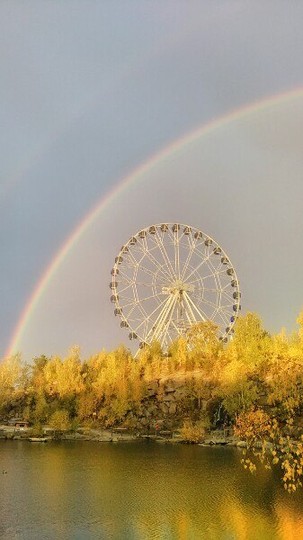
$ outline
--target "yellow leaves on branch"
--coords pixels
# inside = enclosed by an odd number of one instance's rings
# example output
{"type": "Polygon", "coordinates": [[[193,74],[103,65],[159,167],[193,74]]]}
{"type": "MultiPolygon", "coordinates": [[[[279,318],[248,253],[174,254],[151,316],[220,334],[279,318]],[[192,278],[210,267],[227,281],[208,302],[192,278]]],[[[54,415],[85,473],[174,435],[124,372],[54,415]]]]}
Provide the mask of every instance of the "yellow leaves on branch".
{"type": "Polygon", "coordinates": [[[270,416],[261,409],[257,409],[242,413],[237,416],[235,427],[235,434],[241,439],[247,440],[249,444],[253,443],[258,440],[270,439],[274,437],[276,426],[276,421],[271,419],[270,416]]]}
{"type": "Polygon", "coordinates": [[[296,321],[300,328],[299,329],[298,333],[300,338],[303,340],[303,309],[298,316],[298,317],[296,321]]]}
{"type": "Polygon", "coordinates": [[[239,437],[247,442],[247,446],[250,451],[250,455],[243,459],[242,463],[245,469],[249,469],[252,472],[256,469],[255,458],[261,462],[267,468],[271,468],[272,465],[279,466],[282,472],[282,480],[285,489],[291,493],[295,491],[300,486],[302,486],[303,470],[303,436],[301,435],[300,440],[291,437],[294,427],[294,419],[289,417],[283,422],[279,421],[260,409],[242,413],[237,417],[235,429],[235,434],[239,437]]]}
{"type": "Polygon", "coordinates": [[[45,383],[46,387],[45,388],[49,395],[56,394],[61,397],[80,393],[84,387],[83,379],[81,374],[82,366],[80,359],[76,356],[70,355],[62,361],[59,357],[55,357],[49,360],[44,369],[45,383]]]}

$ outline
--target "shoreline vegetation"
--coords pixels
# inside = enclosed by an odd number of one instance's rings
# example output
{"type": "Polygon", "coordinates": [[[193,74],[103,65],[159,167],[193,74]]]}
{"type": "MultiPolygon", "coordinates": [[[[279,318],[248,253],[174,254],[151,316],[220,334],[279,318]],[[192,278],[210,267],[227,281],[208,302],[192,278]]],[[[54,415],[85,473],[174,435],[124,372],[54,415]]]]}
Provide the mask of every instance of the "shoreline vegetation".
{"type": "Polygon", "coordinates": [[[288,336],[283,329],[278,335],[270,335],[263,327],[259,315],[248,313],[238,319],[232,341],[223,344],[217,337],[217,328],[210,322],[200,323],[190,328],[185,336],[173,342],[168,352],[164,353],[157,342],[143,348],[135,359],[124,345],[110,352],[104,350],[86,359],[81,359],[79,347],[72,347],[67,356],[36,357],[31,364],[24,363],[18,354],[3,360],[0,366],[0,438],[45,438],[106,441],[112,442],[147,439],[163,442],[178,442],[202,444],[238,445],[242,447],[244,467],[253,473],[259,466],[280,468],[282,482],[288,491],[292,492],[302,485],[303,469],[303,312],[297,319],[299,329],[288,336]]]}

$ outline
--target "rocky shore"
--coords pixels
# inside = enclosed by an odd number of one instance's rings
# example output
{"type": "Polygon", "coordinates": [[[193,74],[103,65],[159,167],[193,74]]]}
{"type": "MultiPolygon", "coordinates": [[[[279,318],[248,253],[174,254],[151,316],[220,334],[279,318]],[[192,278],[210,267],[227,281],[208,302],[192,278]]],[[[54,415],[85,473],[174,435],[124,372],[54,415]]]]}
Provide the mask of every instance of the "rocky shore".
{"type": "Polygon", "coordinates": [[[128,411],[122,423],[103,429],[96,424],[94,427],[78,426],[72,430],[62,430],[52,428],[46,425],[41,427],[39,433],[30,425],[20,426],[17,421],[12,426],[12,419],[9,420],[10,425],[0,425],[0,440],[17,439],[43,438],[47,440],[85,440],[101,442],[120,442],[144,440],[156,441],[162,443],[195,443],[209,446],[222,445],[244,446],[243,442],[236,439],[231,428],[217,429],[211,424],[202,428],[200,433],[192,440],[184,435],[183,427],[186,422],[195,425],[197,421],[201,423],[201,418],[209,419],[214,417],[214,410],[216,410],[216,399],[213,388],[206,380],[201,381],[201,371],[186,373],[179,373],[173,377],[169,376],[149,381],[146,386],[145,395],[137,407],[128,411]],[[200,390],[199,398],[197,398],[193,388],[198,382],[200,390]]]}
{"type": "MultiPolygon", "coordinates": [[[[140,441],[154,441],[159,443],[182,444],[189,444],[181,435],[179,431],[175,431],[163,430],[155,433],[133,432],[123,428],[118,428],[110,430],[81,427],[74,431],[63,431],[57,432],[45,426],[41,435],[35,437],[31,428],[26,428],[20,429],[5,425],[0,425],[0,440],[28,440],[35,439],[36,442],[40,439],[44,441],[60,440],[67,441],[91,441],[109,443],[140,441]]],[[[204,446],[236,446],[241,447],[246,446],[244,442],[240,441],[227,430],[212,430],[204,437],[195,443],[204,446]]]]}
{"type": "Polygon", "coordinates": [[[235,440],[231,429],[212,429],[208,426],[201,426],[201,432],[192,440],[185,436],[182,429],[186,421],[195,426],[197,421],[201,423],[202,418],[208,419],[213,416],[213,410],[216,399],[213,393],[213,389],[204,379],[201,385],[201,371],[175,374],[173,378],[169,376],[147,382],[143,398],[134,408],[127,411],[122,422],[118,425],[111,426],[104,429],[98,425],[97,421],[91,422],[91,426],[78,426],[72,430],[63,430],[45,425],[41,427],[39,431],[21,419],[13,424],[13,419],[9,419],[7,423],[0,426],[0,440],[39,438],[69,440],[85,440],[103,442],[120,442],[146,440],[169,443],[179,443],[192,442],[208,445],[236,445],[239,441],[235,440]],[[197,382],[200,389],[199,398],[195,397],[196,393],[192,390],[197,382]]]}

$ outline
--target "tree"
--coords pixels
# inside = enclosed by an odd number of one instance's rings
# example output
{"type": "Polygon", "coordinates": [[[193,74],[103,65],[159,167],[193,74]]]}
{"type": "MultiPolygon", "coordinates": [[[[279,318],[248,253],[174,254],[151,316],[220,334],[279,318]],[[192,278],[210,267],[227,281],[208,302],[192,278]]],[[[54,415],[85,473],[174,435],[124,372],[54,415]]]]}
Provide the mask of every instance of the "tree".
{"type": "Polygon", "coordinates": [[[70,420],[69,415],[67,410],[61,409],[57,409],[51,416],[49,420],[49,426],[55,431],[64,431],[69,429],[70,427],[70,420]]]}
{"type": "Polygon", "coordinates": [[[60,398],[65,398],[68,396],[76,395],[84,389],[84,385],[82,375],[82,367],[80,358],[71,350],[70,354],[62,361],[60,357],[54,357],[50,359],[44,367],[45,385],[45,390],[49,396],[56,395],[60,398]]]}
{"type": "Polygon", "coordinates": [[[26,383],[25,375],[26,371],[22,363],[20,354],[16,354],[5,359],[0,365],[0,412],[7,414],[12,407],[13,409],[13,404],[16,399],[18,400],[23,393],[24,387],[26,383]]]}

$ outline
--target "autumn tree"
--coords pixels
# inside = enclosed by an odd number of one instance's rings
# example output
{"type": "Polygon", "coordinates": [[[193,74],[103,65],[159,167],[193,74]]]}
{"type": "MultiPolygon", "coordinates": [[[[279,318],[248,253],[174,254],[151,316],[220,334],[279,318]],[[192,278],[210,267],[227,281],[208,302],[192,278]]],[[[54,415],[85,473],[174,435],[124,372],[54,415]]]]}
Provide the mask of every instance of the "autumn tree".
{"type": "Polygon", "coordinates": [[[218,328],[212,321],[205,321],[192,325],[186,333],[186,338],[188,347],[190,354],[192,368],[200,368],[210,373],[218,356],[219,351],[222,349],[222,345],[217,336],[218,328]]]}
{"type": "Polygon", "coordinates": [[[247,411],[256,403],[259,397],[264,391],[263,376],[264,366],[266,366],[272,355],[272,340],[268,333],[264,330],[260,319],[256,314],[248,312],[245,316],[239,318],[237,322],[234,335],[226,347],[224,353],[221,358],[220,383],[218,386],[217,395],[223,399],[222,403],[230,418],[233,418],[242,411],[247,411]]]}
{"type": "Polygon", "coordinates": [[[2,362],[0,364],[0,414],[7,414],[12,410],[20,410],[20,401],[24,394],[24,389],[27,383],[27,372],[26,368],[22,363],[20,353],[7,358],[2,362]]]}

